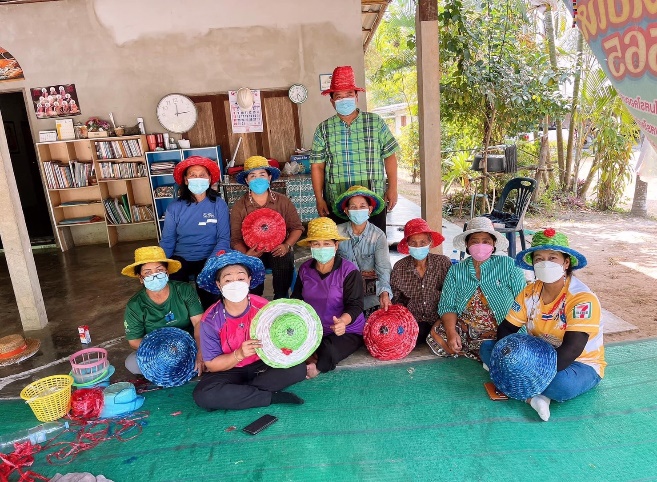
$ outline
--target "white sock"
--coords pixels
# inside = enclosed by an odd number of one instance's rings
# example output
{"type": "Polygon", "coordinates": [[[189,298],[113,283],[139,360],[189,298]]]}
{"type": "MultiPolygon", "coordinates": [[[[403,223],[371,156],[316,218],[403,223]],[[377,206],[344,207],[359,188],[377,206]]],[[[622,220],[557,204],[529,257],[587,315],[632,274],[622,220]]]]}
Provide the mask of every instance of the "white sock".
{"type": "Polygon", "coordinates": [[[533,409],[537,412],[540,418],[544,421],[548,421],[550,417],[550,412],[549,407],[551,399],[542,395],[536,395],[530,399],[530,404],[533,409]]]}

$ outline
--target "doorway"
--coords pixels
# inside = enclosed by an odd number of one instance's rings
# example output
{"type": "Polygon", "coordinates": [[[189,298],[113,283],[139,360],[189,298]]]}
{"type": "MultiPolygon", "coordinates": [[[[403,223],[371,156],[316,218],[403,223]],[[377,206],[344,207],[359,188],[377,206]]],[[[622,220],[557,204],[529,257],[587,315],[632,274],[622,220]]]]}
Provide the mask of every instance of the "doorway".
{"type": "Polygon", "coordinates": [[[0,106],[6,134],[15,178],[29,237],[32,245],[54,244],[54,237],[48,207],[41,179],[37,157],[29,123],[24,96],[22,92],[10,92],[8,93],[0,93],[0,106]]]}

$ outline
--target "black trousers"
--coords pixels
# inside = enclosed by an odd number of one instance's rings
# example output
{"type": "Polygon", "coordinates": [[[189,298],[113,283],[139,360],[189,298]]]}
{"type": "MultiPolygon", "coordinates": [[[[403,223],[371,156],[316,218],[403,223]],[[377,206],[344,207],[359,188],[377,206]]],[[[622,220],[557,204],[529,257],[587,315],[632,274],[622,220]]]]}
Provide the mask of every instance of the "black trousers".
{"type": "Polygon", "coordinates": [[[415,346],[421,346],[425,344],[427,336],[431,333],[432,323],[422,322],[418,322],[419,330],[417,338],[415,346]]]}
{"type": "Polygon", "coordinates": [[[305,379],[306,373],[306,367],[304,363],[287,369],[273,368],[260,360],[243,367],[235,367],[229,370],[221,372],[207,372],[203,374],[200,381],[193,391],[193,398],[198,406],[209,410],[228,409],[245,409],[270,405],[272,392],[278,391],[305,379]]]}
{"type": "MultiPolygon", "coordinates": [[[[265,253],[260,257],[265,267],[272,269],[274,299],[288,298],[294,271],[294,253],[291,251],[281,257],[276,257],[269,253],[265,253]]],[[[260,296],[264,294],[264,282],[250,291],[251,293],[260,296]]]]}
{"type": "MultiPolygon", "coordinates": [[[[168,275],[170,280],[188,282],[191,276],[195,282],[196,284],[196,278],[203,268],[205,264],[206,260],[193,261],[189,261],[179,256],[173,256],[171,258],[182,262],[182,268],[175,273],[168,275]]],[[[208,292],[198,287],[197,284],[196,290],[204,310],[206,310],[219,299],[219,296],[208,292]]]]}
{"type": "MultiPolygon", "coordinates": [[[[385,208],[382,212],[369,218],[369,222],[373,224],[377,227],[382,230],[384,234],[386,234],[387,220],[386,222],[387,210],[385,208]]],[[[332,209],[329,216],[336,224],[340,224],[346,222],[346,220],[341,218],[334,214],[332,209]]]]}
{"type": "Polygon", "coordinates": [[[321,342],[315,353],[317,357],[316,368],[321,372],[327,372],[335,369],[338,363],[346,358],[360,348],[364,344],[362,335],[346,333],[340,336],[334,334],[330,334],[323,337],[321,342]]]}

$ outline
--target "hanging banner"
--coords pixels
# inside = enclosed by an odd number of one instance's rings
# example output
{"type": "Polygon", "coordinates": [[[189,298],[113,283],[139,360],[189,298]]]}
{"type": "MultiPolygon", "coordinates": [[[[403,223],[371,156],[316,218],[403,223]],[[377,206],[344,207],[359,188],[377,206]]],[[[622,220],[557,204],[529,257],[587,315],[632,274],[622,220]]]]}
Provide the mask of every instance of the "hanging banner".
{"type": "Polygon", "coordinates": [[[563,0],[572,13],[575,6],[577,24],[585,40],[588,44],[608,77],[651,144],[657,151],[657,0],[563,0]]]}
{"type": "Polygon", "coordinates": [[[0,47],[0,82],[11,80],[19,80],[24,79],[23,71],[17,60],[6,50],[0,47]]]}

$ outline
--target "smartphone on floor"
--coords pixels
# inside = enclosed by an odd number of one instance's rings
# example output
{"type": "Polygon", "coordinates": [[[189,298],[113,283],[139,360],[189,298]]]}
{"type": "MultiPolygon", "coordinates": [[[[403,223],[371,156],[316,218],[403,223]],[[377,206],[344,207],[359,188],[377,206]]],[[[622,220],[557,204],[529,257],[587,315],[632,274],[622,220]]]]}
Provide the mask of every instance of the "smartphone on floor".
{"type": "Polygon", "coordinates": [[[493,382],[485,382],[484,386],[488,395],[490,399],[495,401],[504,400],[508,400],[509,397],[497,389],[493,382]]]}
{"type": "Polygon", "coordinates": [[[275,416],[269,415],[265,415],[243,428],[243,432],[253,435],[255,435],[262,431],[271,425],[279,419],[275,416]]]}

